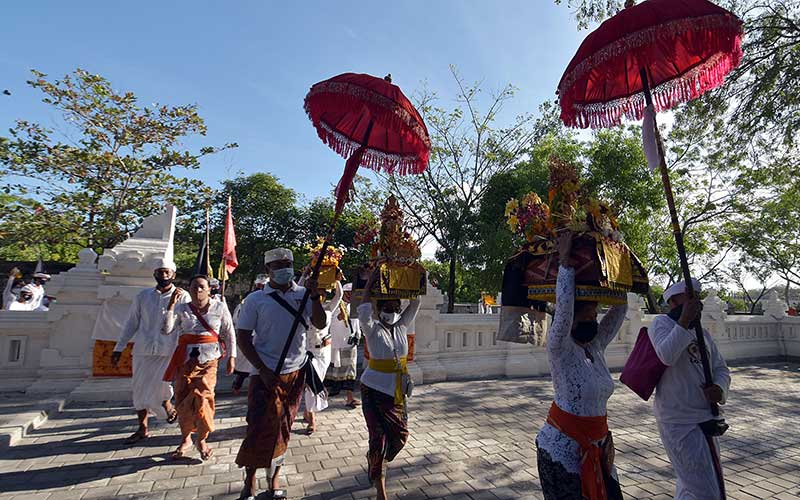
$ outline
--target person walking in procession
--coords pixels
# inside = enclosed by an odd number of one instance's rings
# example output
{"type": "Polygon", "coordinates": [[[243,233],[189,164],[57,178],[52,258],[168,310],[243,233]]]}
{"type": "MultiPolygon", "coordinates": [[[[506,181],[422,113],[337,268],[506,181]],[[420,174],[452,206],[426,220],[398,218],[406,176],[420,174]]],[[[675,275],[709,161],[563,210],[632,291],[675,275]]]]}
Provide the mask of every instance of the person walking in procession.
{"type": "Polygon", "coordinates": [[[247,432],[236,458],[236,464],[245,468],[244,485],[240,499],[254,500],[257,494],[257,469],[268,469],[269,498],[286,498],[286,491],[280,488],[279,477],[291,433],[291,427],[299,409],[305,381],[307,331],[310,325],[320,329],[326,327],[326,316],[315,281],[309,279],[305,285],[313,292],[301,313],[301,318],[279,374],[275,373],[294,320],[306,291],[294,282],[293,254],[289,249],[278,248],[265,252],[265,264],[269,274],[269,282],[263,291],[249,295],[239,315],[237,336],[241,352],[257,370],[257,374],[250,377],[248,392],[247,432]]]}
{"type": "MultiPolygon", "coordinates": [[[[310,361],[320,380],[324,380],[331,361],[331,337],[330,330],[331,318],[338,309],[341,302],[343,293],[341,284],[337,280],[333,298],[323,305],[327,318],[327,326],[321,330],[312,326],[309,330],[307,336],[307,351],[311,354],[310,361]]],[[[316,424],[315,413],[319,412],[328,407],[328,398],[325,390],[316,395],[308,385],[304,390],[304,419],[308,425],[306,431],[309,436],[316,431],[316,424]]],[[[320,290],[321,295],[325,290],[320,290]]]]}
{"type": "Polygon", "coordinates": [[[332,341],[331,364],[326,375],[326,383],[330,387],[329,395],[334,396],[343,390],[347,393],[345,404],[349,409],[354,409],[360,405],[360,401],[354,397],[354,391],[357,372],[358,346],[361,336],[358,318],[349,318],[350,305],[352,297],[352,282],[343,286],[343,293],[342,302],[332,315],[329,329],[332,341]]]}
{"type": "MultiPolygon", "coordinates": [[[[667,366],[656,387],[653,409],[662,442],[677,477],[675,500],[717,500],[725,498],[724,486],[718,439],[727,428],[723,420],[712,415],[709,403],[722,404],[726,401],[731,379],[729,370],[712,337],[707,330],[703,331],[714,384],[706,388],[702,363],[694,327],[701,317],[702,305],[699,298],[687,296],[685,282],[681,281],[666,290],[662,296],[671,308],[670,313],[657,316],[648,332],[652,344],[659,359],[667,366]]],[[[697,295],[700,291],[699,281],[692,279],[693,289],[697,295]]]]}
{"type": "Polygon", "coordinates": [[[407,367],[408,343],[407,334],[409,326],[413,324],[420,307],[420,299],[413,299],[403,310],[399,299],[376,300],[377,311],[373,306],[371,289],[380,273],[379,263],[366,283],[363,301],[358,308],[359,321],[363,328],[370,357],[368,365],[361,378],[362,408],[369,434],[367,462],[369,480],[376,488],[378,500],[386,500],[386,476],[387,464],[393,460],[405,446],[409,437],[407,407],[409,377],[407,367]]]}
{"type": "Polygon", "coordinates": [[[197,434],[197,447],[202,460],[208,460],[213,454],[206,441],[208,437],[214,430],[215,390],[219,360],[228,354],[226,372],[229,376],[234,371],[237,354],[236,338],[230,313],[224,301],[212,298],[209,277],[198,275],[190,279],[189,292],[192,302],[175,305],[176,299],[170,302],[161,333],[167,336],[178,336],[178,343],[163,379],[175,381],[175,397],[182,437],[182,442],[173,454],[173,458],[182,458],[192,445],[192,432],[197,434]]]}
{"type": "MultiPolygon", "coordinates": [[[[241,356],[237,361],[232,384],[232,390],[235,395],[239,394],[246,379],[253,373],[255,373],[254,368],[245,356],[241,356]]],[[[268,281],[268,277],[263,274],[259,274],[254,281],[254,289],[249,293],[242,300],[234,309],[232,316],[234,328],[238,328],[238,320],[243,305],[249,296],[264,289],[268,281]]]]}
{"type": "Polygon", "coordinates": [[[111,358],[112,365],[117,366],[123,351],[129,342],[134,341],[132,353],[132,379],[133,405],[137,413],[138,423],[138,430],[125,440],[128,445],[149,437],[148,428],[148,419],[151,414],[166,419],[168,423],[174,423],[177,419],[177,413],[170,402],[173,392],[170,384],[161,379],[169,363],[177,342],[176,338],[161,336],[161,329],[170,302],[184,303],[189,301],[189,295],[173,285],[176,269],[175,263],[167,259],[161,259],[156,265],[153,275],[156,282],[156,287],[145,289],[136,295],[130,308],[127,319],[111,358]]]}
{"type": "Polygon", "coordinates": [[[559,267],[556,286],[556,307],[547,339],[547,348],[554,392],[554,399],[546,421],[536,438],[538,468],[544,500],[621,499],[622,495],[613,464],[614,452],[613,441],[607,425],[607,402],[614,389],[614,383],[605,360],[605,350],[617,334],[625,318],[627,305],[613,306],[597,324],[597,302],[576,300],[575,271],[572,262],[573,233],[565,230],[558,239],[559,267]]]}

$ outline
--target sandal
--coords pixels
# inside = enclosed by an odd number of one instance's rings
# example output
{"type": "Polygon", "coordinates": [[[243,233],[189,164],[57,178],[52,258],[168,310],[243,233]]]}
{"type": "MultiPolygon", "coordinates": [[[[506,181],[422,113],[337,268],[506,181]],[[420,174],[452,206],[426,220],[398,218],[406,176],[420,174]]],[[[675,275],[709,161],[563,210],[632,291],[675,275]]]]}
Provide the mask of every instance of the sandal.
{"type": "Polygon", "coordinates": [[[182,459],[186,457],[186,453],[190,447],[184,448],[181,444],[176,450],[172,452],[171,457],[173,460],[177,460],[182,459]]]}
{"type": "MultiPolygon", "coordinates": [[[[311,435],[316,431],[315,426],[308,425],[306,429],[306,434],[310,436],[311,435]]],[[[277,489],[276,491],[278,491],[277,489]]]]}
{"type": "Polygon", "coordinates": [[[352,409],[356,409],[361,404],[360,401],[356,400],[353,400],[345,404],[346,407],[352,409]]]}
{"type": "Polygon", "coordinates": [[[283,500],[287,498],[287,495],[286,490],[280,489],[276,489],[278,490],[271,490],[269,493],[269,498],[273,499],[274,500],[283,500]]]}
{"type": "Polygon", "coordinates": [[[206,444],[206,448],[201,448],[199,443],[198,442],[197,448],[200,454],[200,456],[201,460],[206,461],[210,459],[213,455],[213,451],[209,446],[208,448],[206,444]]]}
{"type": "Polygon", "coordinates": [[[178,414],[177,410],[173,409],[172,411],[168,413],[166,421],[168,424],[172,424],[176,422],[178,418],[178,414]]]}
{"type": "Polygon", "coordinates": [[[141,430],[137,430],[137,431],[124,440],[124,443],[129,445],[134,444],[142,440],[149,438],[150,434],[146,432],[142,432],[141,430]]]}

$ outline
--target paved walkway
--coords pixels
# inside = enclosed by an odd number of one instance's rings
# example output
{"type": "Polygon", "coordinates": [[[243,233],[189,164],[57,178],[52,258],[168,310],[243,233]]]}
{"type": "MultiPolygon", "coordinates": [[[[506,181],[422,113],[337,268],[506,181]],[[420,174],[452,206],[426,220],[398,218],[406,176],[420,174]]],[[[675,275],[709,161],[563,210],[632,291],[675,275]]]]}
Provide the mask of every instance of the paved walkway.
{"type": "MultiPolygon", "coordinates": [[[[218,403],[218,430],[209,438],[216,454],[208,463],[200,462],[195,451],[191,461],[175,463],[167,455],[179,443],[177,427],[162,425],[153,428],[154,437],[141,446],[127,448],[120,441],[134,429],[130,407],[73,404],[0,456],[0,499],[44,500],[106,498],[165,499],[188,498],[238,498],[243,476],[233,463],[244,429],[245,398],[223,397],[218,403]]],[[[410,407],[410,443],[389,468],[389,484],[395,498],[491,499],[500,498],[541,499],[533,443],[535,435],[551,402],[550,379],[448,382],[419,387],[410,407]]],[[[730,499],[800,499],[800,365],[773,364],[735,369],[728,413],[731,430],[722,439],[723,458],[730,499]]],[[[298,420],[285,472],[291,498],[373,498],[365,476],[366,430],[360,412],[343,409],[343,399],[335,398],[332,407],[319,415],[319,431],[311,437],[299,434],[305,425],[298,420]]],[[[674,480],[662,449],[649,406],[620,386],[609,405],[610,425],[615,433],[618,466],[626,498],[666,500],[672,496],[674,480]]]]}

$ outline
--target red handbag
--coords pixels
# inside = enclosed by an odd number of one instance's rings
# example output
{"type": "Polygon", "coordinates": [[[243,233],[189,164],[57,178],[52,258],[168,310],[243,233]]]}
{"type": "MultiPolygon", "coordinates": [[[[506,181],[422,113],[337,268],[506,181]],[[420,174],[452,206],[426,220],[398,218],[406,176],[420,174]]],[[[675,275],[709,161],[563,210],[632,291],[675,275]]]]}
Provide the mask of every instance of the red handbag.
{"type": "Polygon", "coordinates": [[[659,358],[650,340],[647,328],[642,326],[633,349],[624,367],[620,377],[620,381],[638,395],[645,401],[649,400],[667,367],[659,358]]]}

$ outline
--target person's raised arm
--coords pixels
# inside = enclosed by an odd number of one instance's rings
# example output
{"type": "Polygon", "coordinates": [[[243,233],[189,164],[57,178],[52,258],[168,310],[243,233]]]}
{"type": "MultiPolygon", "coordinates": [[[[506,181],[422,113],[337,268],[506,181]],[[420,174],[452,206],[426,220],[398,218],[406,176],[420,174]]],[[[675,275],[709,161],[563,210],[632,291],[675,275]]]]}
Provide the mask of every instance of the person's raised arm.
{"type": "Polygon", "coordinates": [[[327,312],[333,313],[338,309],[342,300],[343,294],[343,290],[340,282],[336,281],[334,285],[334,294],[333,298],[324,305],[327,312]]]}
{"type": "Polygon", "coordinates": [[[162,322],[161,333],[164,335],[171,335],[177,327],[176,323],[178,323],[177,314],[175,310],[176,303],[182,294],[182,290],[180,288],[176,288],[172,295],[162,322]]]}
{"type": "Polygon", "coordinates": [[[556,305],[552,323],[548,333],[547,346],[549,352],[560,350],[569,339],[573,321],[575,297],[575,271],[571,261],[573,233],[565,230],[558,238],[557,243],[559,258],[559,268],[556,286],[556,305]]]}
{"type": "Polygon", "coordinates": [[[599,323],[597,340],[600,344],[601,348],[604,349],[614,340],[624,321],[628,308],[627,304],[623,305],[616,305],[610,308],[599,323]]]}
{"type": "Polygon", "coordinates": [[[327,325],[327,315],[321,301],[322,296],[319,290],[318,282],[316,279],[308,278],[305,285],[310,293],[309,299],[311,302],[311,322],[313,326],[320,330],[324,329],[327,325]]]}
{"type": "Polygon", "coordinates": [[[409,301],[409,303],[403,311],[401,315],[400,319],[398,323],[406,327],[408,327],[413,322],[417,315],[420,308],[421,301],[418,297],[409,301]]]}

